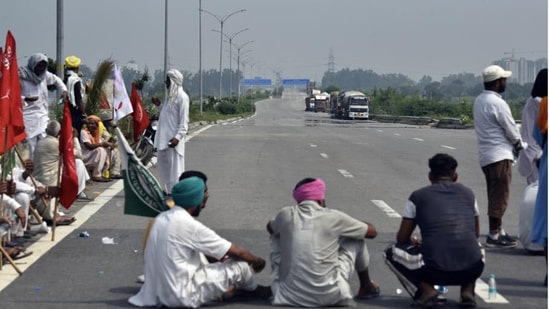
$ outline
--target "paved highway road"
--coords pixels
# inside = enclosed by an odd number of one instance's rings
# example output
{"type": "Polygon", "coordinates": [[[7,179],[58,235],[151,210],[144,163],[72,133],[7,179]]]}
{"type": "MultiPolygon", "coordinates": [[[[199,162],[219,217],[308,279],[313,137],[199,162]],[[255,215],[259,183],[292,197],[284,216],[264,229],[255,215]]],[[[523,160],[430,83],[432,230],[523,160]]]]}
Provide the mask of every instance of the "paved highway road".
{"type": "MultiPolygon", "coordinates": [[[[281,207],[292,204],[291,188],[304,177],[321,177],[327,182],[327,205],[372,223],[378,228],[378,238],[368,241],[371,258],[371,275],[381,286],[381,298],[358,302],[358,308],[407,308],[411,299],[404,293],[397,293],[401,286],[384,264],[381,252],[394,239],[405,201],[413,190],[428,184],[427,159],[439,151],[454,155],[459,163],[459,180],[473,189],[478,199],[481,215],[481,242],[485,241],[487,229],[485,182],[477,160],[476,138],[473,130],[442,130],[415,126],[365,122],[337,121],[330,119],[328,114],[305,112],[301,95],[287,95],[282,99],[272,99],[258,103],[256,116],[250,118],[202,128],[194,133],[187,145],[186,168],[203,170],[209,177],[210,200],[199,219],[228,239],[244,246],[267,259],[269,255],[268,236],[264,225],[281,207]]],[[[93,202],[71,208],[79,220],[72,226],[58,228],[54,243],[48,235],[32,244],[33,256],[18,261],[25,274],[18,276],[8,264],[0,272],[0,308],[128,308],[127,298],[137,292],[140,286],[135,280],[143,268],[142,243],[146,218],[123,215],[122,181],[118,181],[107,187],[94,185],[91,189],[102,193],[93,202]],[[116,244],[108,245],[102,243],[102,237],[112,237],[116,244]],[[88,231],[90,238],[78,238],[80,231],[88,231]]],[[[477,286],[479,308],[547,308],[547,289],[541,285],[547,269],[543,257],[526,254],[522,248],[499,250],[487,250],[487,266],[477,286]],[[487,302],[485,283],[490,273],[496,274],[499,295],[495,302],[487,302]]],[[[525,182],[515,171],[511,195],[511,205],[504,219],[505,229],[513,235],[517,235],[519,207],[525,182]]],[[[226,308],[270,308],[269,302],[242,299],[234,302],[213,305],[226,308]]],[[[447,308],[457,307],[459,287],[449,287],[447,308]]],[[[269,284],[268,267],[256,277],[261,284],[269,284]]],[[[354,290],[359,286],[355,277],[352,283],[354,290]]]]}

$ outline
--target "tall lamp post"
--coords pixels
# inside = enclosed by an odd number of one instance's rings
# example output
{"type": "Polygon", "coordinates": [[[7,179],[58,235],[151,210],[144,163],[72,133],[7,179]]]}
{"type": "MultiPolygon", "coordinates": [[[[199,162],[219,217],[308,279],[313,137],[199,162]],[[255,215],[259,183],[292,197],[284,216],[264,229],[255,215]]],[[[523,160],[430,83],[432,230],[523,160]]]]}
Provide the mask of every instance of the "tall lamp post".
{"type": "MultiPolygon", "coordinates": [[[[235,37],[239,34],[245,31],[249,30],[249,28],[245,28],[231,35],[228,35],[224,33],[222,35],[226,38],[229,43],[230,48],[229,49],[229,59],[230,79],[230,88],[229,95],[232,96],[232,78],[233,80],[232,71],[232,42],[235,37]]],[[[218,30],[212,29],[212,31],[216,32],[220,32],[218,30]]]]}
{"type": "MultiPolygon", "coordinates": [[[[241,53],[242,48],[249,44],[253,43],[255,41],[251,40],[237,46],[235,44],[235,46],[237,50],[237,72],[241,71],[240,70],[240,57],[245,53],[241,53]]],[[[240,103],[241,83],[240,77],[239,75],[238,92],[237,102],[240,103]]]]}
{"type": "Polygon", "coordinates": [[[223,41],[223,27],[225,22],[232,16],[238,13],[240,13],[246,11],[245,9],[241,9],[233,12],[222,17],[218,15],[212,13],[206,10],[202,9],[201,11],[206,13],[212,16],[217,19],[220,24],[220,56],[219,75],[220,73],[219,82],[219,97],[221,100],[222,94],[222,61],[223,41]]]}

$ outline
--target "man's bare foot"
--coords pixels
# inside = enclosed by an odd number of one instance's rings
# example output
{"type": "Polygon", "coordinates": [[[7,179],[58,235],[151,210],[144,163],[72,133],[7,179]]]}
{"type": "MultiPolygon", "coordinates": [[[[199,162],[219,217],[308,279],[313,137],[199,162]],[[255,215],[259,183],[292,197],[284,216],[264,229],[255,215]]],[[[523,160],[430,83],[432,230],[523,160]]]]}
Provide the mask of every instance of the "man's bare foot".
{"type": "Polygon", "coordinates": [[[380,295],[380,288],[378,284],[374,281],[371,280],[368,285],[364,286],[360,286],[358,293],[356,297],[358,299],[369,299],[377,297],[380,295]]]}

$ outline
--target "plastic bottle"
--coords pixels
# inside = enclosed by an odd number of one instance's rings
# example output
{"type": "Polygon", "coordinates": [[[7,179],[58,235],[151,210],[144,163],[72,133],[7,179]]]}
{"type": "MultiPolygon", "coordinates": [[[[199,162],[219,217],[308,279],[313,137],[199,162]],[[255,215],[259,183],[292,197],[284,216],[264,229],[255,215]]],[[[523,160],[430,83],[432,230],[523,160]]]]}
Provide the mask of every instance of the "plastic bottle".
{"type": "Polygon", "coordinates": [[[492,300],[496,298],[497,294],[496,280],[494,274],[490,274],[489,276],[488,285],[488,299],[492,300]]]}
{"type": "Polygon", "coordinates": [[[444,285],[439,285],[438,284],[437,289],[441,294],[444,294],[448,292],[448,288],[444,285]]]}

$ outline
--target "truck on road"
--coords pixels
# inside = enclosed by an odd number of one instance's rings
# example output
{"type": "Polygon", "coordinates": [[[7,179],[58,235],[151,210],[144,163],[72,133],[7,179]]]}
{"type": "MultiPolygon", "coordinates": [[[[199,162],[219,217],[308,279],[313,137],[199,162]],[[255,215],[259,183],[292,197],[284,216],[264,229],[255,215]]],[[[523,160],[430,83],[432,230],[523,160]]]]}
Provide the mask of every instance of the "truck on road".
{"type": "Polygon", "coordinates": [[[346,91],[339,93],[336,99],[336,102],[332,102],[332,113],[334,118],[339,119],[363,119],[367,120],[369,117],[369,99],[364,93],[357,91],[346,91]]]}

